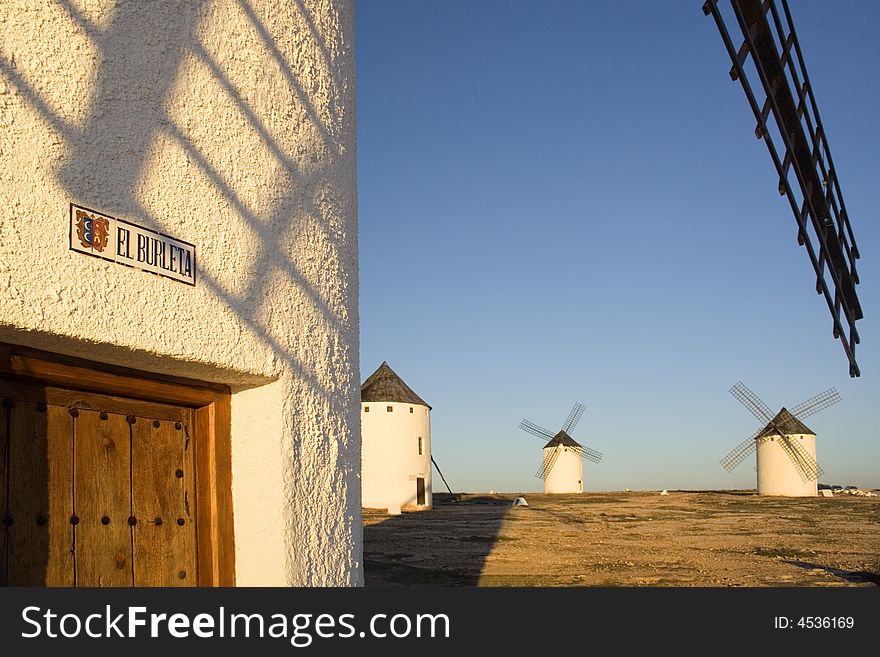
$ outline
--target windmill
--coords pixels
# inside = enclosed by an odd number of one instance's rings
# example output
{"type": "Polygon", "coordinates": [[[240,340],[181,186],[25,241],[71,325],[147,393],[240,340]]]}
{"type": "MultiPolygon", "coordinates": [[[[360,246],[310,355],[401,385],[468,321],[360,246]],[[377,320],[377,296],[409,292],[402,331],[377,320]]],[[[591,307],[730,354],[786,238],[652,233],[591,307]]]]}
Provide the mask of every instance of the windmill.
{"type": "Polygon", "coordinates": [[[741,443],[721,460],[721,464],[730,472],[753,451],[757,451],[757,490],[759,495],[798,496],[817,496],[817,479],[823,472],[816,462],[815,433],[805,426],[801,420],[840,401],[841,397],[833,387],[788,410],[784,407],[775,415],[763,401],[740,381],[730,389],[731,394],[762,422],[763,426],[749,438],[741,443]]]}
{"type": "Polygon", "coordinates": [[[583,458],[598,463],[603,455],[595,450],[582,446],[571,437],[570,433],[581,418],[585,408],[581,403],[575,403],[560,431],[555,433],[525,419],[519,424],[520,428],[544,440],[548,440],[543,449],[543,461],[535,476],[544,480],[544,493],[583,493],[583,458]]]}

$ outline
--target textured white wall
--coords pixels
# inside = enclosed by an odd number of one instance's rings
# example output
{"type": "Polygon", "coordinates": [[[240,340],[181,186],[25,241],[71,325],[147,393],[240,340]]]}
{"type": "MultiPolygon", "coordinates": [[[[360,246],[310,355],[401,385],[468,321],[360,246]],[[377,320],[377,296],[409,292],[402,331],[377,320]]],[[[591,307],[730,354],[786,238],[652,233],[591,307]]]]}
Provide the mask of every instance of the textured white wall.
{"type": "Polygon", "coordinates": [[[362,505],[368,508],[385,508],[394,513],[401,508],[415,506],[417,501],[416,477],[424,477],[426,489],[425,508],[432,507],[432,470],[430,446],[430,410],[422,405],[392,402],[372,402],[361,403],[362,459],[362,505]],[[418,436],[424,439],[423,455],[418,454],[418,436]],[[386,410],[390,405],[392,412],[386,410]],[[369,412],[363,412],[369,406],[369,412]]]}
{"type": "MultiPolygon", "coordinates": [[[[759,495],[778,496],[818,496],[818,483],[816,479],[803,480],[789,455],[779,443],[779,436],[775,436],[775,441],[768,438],[759,442],[757,448],[757,491],[759,495]]],[[[809,434],[794,434],[789,436],[791,440],[796,441],[815,461],[816,455],[816,436],[809,434]]]]}
{"type": "Polygon", "coordinates": [[[234,438],[232,446],[234,517],[236,537],[236,578],[238,583],[253,586],[271,586],[286,580],[286,542],[280,528],[285,528],[286,492],[284,481],[284,461],[281,445],[277,438],[284,433],[281,409],[284,403],[284,382],[278,381],[268,385],[239,392],[232,397],[232,431],[234,438]]]}
{"type": "Polygon", "coordinates": [[[583,462],[580,453],[562,446],[546,448],[542,451],[545,461],[551,457],[554,451],[560,452],[550,472],[544,479],[544,493],[581,493],[583,489],[582,477],[583,469],[583,462]]]}
{"type": "Polygon", "coordinates": [[[346,0],[70,0],[4,0],[0,5],[0,340],[160,373],[217,381],[233,386],[233,480],[239,584],[353,585],[361,582],[361,567],[356,148],[353,2],[346,0]],[[71,201],[196,244],[199,282],[193,287],[68,251],[67,221],[71,201]],[[253,518],[257,498],[267,510],[263,519],[253,518]]]}

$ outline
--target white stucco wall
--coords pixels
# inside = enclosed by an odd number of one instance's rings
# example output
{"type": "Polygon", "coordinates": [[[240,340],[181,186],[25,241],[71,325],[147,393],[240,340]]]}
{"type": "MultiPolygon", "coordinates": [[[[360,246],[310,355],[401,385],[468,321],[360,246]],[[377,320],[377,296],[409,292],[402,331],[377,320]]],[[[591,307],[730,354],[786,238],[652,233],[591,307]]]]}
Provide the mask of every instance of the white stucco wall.
{"type": "Polygon", "coordinates": [[[0,5],[0,340],[142,370],[225,383],[233,387],[232,436],[237,584],[354,585],[362,582],[361,566],[356,149],[353,1],[341,0],[169,0],[161,5],[137,0],[4,0],[0,5]],[[195,244],[199,268],[195,288],[68,250],[68,203],[78,204],[195,244]]]}
{"type": "Polygon", "coordinates": [[[561,445],[543,449],[544,462],[551,458],[555,450],[559,452],[555,462],[544,480],[544,493],[583,493],[583,463],[581,453],[561,445]]]}
{"type": "MultiPolygon", "coordinates": [[[[811,479],[804,481],[789,455],[779,442],[779,435],[759,440],[757,447],[757,491],[759,495],[778,496],[818,496],[818,483],[816,479],[811,479]]],[[[816,436],[809,434],[795,434],[788,436],[791,440],[796,441],[815,462],[816,456],[816,436]]]]}
{"type": "Polygon", "coordinates": [[[405,508],[416,508],[417,499],[416,478],[425,478],[425,505],[417,508],[431,509],[432,505],[432,476],[430,426],[430,410],[424,405],[393,402],[372,402],[361,403],[362,459],[362,503],[365,508],[386,508],[391,513],[396,513],[405,508]],[[423,455],[418,454],[418,439],[421,435],[423,442],[423,455]]]}

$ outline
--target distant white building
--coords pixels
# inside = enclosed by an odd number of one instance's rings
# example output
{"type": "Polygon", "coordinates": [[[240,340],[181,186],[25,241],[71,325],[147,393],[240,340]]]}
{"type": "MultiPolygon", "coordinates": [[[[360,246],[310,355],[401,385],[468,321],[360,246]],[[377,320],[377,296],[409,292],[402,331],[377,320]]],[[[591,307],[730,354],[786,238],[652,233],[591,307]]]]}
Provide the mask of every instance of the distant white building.
{"type": "Polygon", "coordinates": [[[385,362],[364,382],[361,389],[362,473],[362,507],[387,509],[389,514],[398,514],[403,510],[430,510],[432,506],[430,415],[431,407],[412,390],[385,362]]]}
{"type": "Polygon", "coordinates": [[[816,463],[816,434],[800,421],[783,408],[755,439],[757,443],[757,491],[759,495],[796,497],[818,495],[818,480],[802,463],[816,463]]]}
{"type": "Polygon", "coordinates": [[[549,439],[542,451],[543,457],[541,465],[536,473],[536,477],[544,479],[544,494],[566,494],[583,492],[583,458],[599,463],[603,454],[580,444],[571,437],[569,433],[578,422],[585,408],[582,403],[575,403],[561,430],[555,434],[551,431],[525,419],[520,424],[521,429],[541,439],[549,439]]]}

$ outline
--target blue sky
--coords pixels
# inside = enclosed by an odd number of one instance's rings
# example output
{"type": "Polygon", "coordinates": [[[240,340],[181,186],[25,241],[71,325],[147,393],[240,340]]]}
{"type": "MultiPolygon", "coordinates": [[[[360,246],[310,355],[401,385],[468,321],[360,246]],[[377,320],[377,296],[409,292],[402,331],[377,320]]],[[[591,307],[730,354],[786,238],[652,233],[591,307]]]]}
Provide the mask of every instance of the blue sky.
{"type": "Polygon", "coordinates": [[[730,62],[714,23],[696,2],[526,2],[519,0],[358,0],[357,15],[361,373],[364,379],[385,359],[432,407],[433,454],[456,491],[537,491],[542,442],[517,428],[523,417],[556,431],[577,400],[587,407],[573,438],[605,454],[601,464],[586,463],[586,490],[754,488],[753,460],[727,474],[719,459],[758,428],[758,421],[727,392],[740,379],[774,409],[794,405],[834,385],[844,400],[806,421],[818,435],[818,458],[827,482],[880,488],[880,338],[876,311],[880,297],[880,240],[873,194],[880,172],[877,116],[880,8],[874,2],[793,1],[792,11],[860,252],[860,378],[850,379],[844,350],[831,334],[831,315],[814,289],[814,275],[786,200],[776,192],[776,175],[766,147],[754,137],[754,120],[740,85],[727,77],[730,62]]]}

